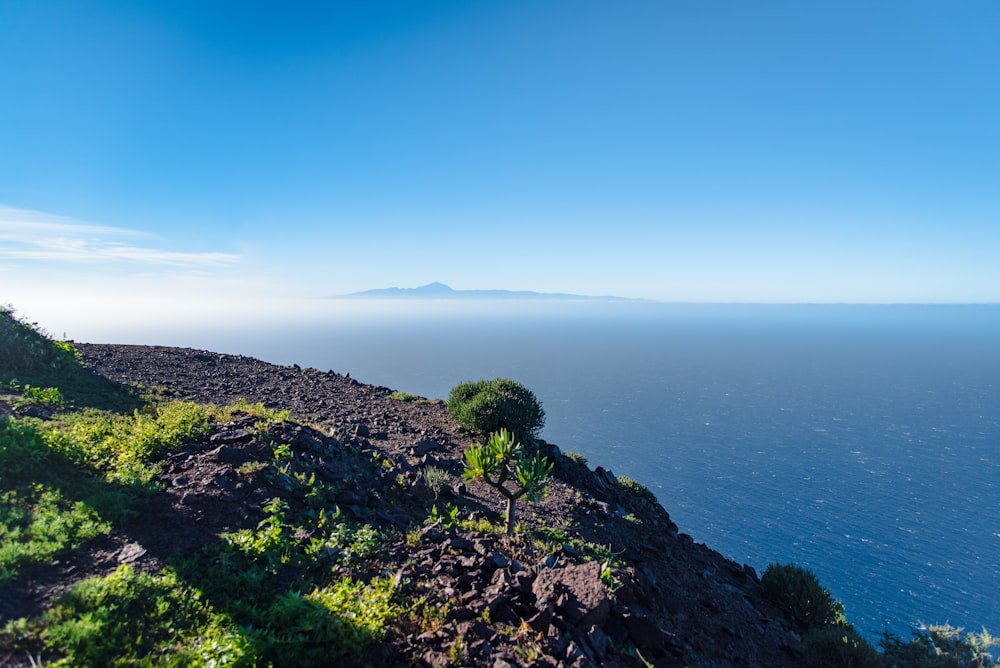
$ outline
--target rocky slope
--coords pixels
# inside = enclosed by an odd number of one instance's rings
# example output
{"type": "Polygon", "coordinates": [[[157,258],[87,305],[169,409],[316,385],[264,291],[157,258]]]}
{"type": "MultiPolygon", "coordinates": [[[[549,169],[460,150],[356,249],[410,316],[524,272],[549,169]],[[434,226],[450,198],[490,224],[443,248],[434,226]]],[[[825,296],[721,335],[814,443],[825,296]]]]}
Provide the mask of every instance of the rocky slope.
{"type": "Polygon", "coordinates": [[[789,621],[763,596],[756,573],[681,534],[663,508],[619,484],[612,473],[561,454],[556,445],[538,444],[556,463],[553,483],[541,504],[521,507],[520,518],[548,542],[457,528],[446,521],[426,522],[432,504],[457,508],[460,515],[499,521],[500,497],[487,486],[460,482],[462,451],[473,441],[453,423],[442,404],[395,400],[388,388],[369,386],[335,372],[277,366],[246,357],[163,347],[79,344],[86,365],[109,380],[155,388],[168,396],[222,404],[241,399],[291,411],[294,421],[273,425],[266,440],[253,432],[250,421],[236,419],[166,458],[161,476],[165,489],[150,501],[140,520],[53,566],[18,578],[0,596],[0,621],[36,613],[72,583],[90,575],[110,572],[121,562],[149,572],[197,550],[223,532],[253,526],[263,517],[262,505],[276,495],[295,496],[264,475],[240,475],[234,472],[243,463],[265,458],[276,442],[291,444],[304,467],[338,490],[337,502],[344,512],[395,530],[399,538],[358,571],[359,578],[394,568],[397,580],[450,601],[443,622],[431,632],[400,626],[371,658],[374,665],[446,665],[460,655],[462,664],[500,668],[512,665],[643,665],[637,656],[656,666],[793,666],[801,664],[801,644],[789,621]],[[427,480],[428,465],[449,473],[445,487],[427,480]]]}

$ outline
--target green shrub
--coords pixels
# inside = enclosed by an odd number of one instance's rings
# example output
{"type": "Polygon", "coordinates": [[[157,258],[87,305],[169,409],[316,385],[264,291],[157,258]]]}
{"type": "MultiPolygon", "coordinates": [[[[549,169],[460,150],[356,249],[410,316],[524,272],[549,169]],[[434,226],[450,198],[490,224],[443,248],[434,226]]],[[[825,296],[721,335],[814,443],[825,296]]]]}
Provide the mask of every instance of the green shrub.
{"type": "Polygon", "coordinates": [[[460,425],[472,432],[484,435],[506,429],[514,433],[518,439],[528,440],[536,436],[544,424],[545,414],[534,394],[518,382],[503,378],[466,382],[452,388],[447,404],[450,414],[460,425]]]}
{"type": "Polygon", "coordinates": [[[878,668],[883,665],[877,651],[848,624],[837,624],[813,629],[804,636],[803,641],[805,652],[806,665],[816,668],[878,668]]]}
{"type": "Polygon", "coordinates": [[[886,631],[879,642],[886,664],[898,668],[984,668],[997,665],[988,651],[991,647],[1000,645],[1000,639],[992,637],[984,628],[981,633],[969,633],[963,639],[962,634],[963,628],[946,625],[933,625],[914,631],[912,639],[908,642],[904,642],[897,636],[886,631]]]}
{"type": "Polygon", "coordinates": [[[443,491],[451,486],[453,482],[452,476],[446,471],[430,464],[423,469],[423,474],[427,486],[434,492],[435,498],[443,491]]]}
{"type": "Polygon", "coordinates": [[[832,597],[829,591],[822,587],[814,574],[808,570],[792,565],[770,564],[760,579],[766,597],[783,609],[785,613],[805,630],[844,623],[843,606],[832,597]]]}
{"type": "Polygon", "coordinates": [[[646,486],[626,476],[618,476],[617,479],[618,486],[626,492],[639,497],[653,503],[657,503],[657,497],[646,486]]]}

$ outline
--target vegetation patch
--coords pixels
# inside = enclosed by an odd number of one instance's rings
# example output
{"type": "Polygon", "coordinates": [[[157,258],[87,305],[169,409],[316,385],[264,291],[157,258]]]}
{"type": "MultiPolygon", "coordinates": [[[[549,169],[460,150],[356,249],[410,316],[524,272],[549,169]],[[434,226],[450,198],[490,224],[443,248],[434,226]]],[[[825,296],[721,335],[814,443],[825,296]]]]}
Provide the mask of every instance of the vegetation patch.
{"type": "Polygon", "coordinates": [[[644,485],[626,476],[617,476],[617,483],[620,488],[627,493],[638,497],[655,504],[657,501],[655,494],[644,485]]]}
{"type": "Polygon", "coordinates": [[[62,409],[66,406],[64,398],[61,392],[58,388],[52,387],[43,388],[27,385],[21,387],[12,381],[11,388],[20,393],[20,398],[15,402],[14,407],[18,409],[23,409],[29,406],[38,405],[44,405],[51,406],[62,409]]]}
{"type": "Polygon", "coordinates": [[[410,393],[396,390],[389,395],[391,399],[404,402],[410,402],[418,404],[436,405],[443,403],[441,399],[429,399],[410,393]]]}
{"type": "Polygon", "coordinates": [[[19,408],[37,404],[45,404],[63,408],[69,405],[77,407],[90,406],[119,409],[129,409],[140,405],[137,390],[119,385],[85,370],[80,363],[80,353],[71,342],[54,340],[36,324],[19,319],[12,306],[0,306],[0,386],[11,388],[22,395],[17,404],[19,408]]]}
{"type": "Polygon", "coordinates": [[[450,393],[447,405],[450,414],[461,426],[474,433],[485,435],[505,429],[513,433],[518,440],[527,441],[536,436],[544,424],[545,413],[534,394],[520,383],[503,377],[495,379],[465,382],[453,388],[450,393]]]}
{"type": "Polygon", "coordinates": [[[4,627],[4,635],[23,643],[30,642],[59,657],[49,665],[60,666],[160,665],[183,666],[220,666],[253,665],[247,660],[251,648],[247,638],[225,617],[216,613],[199,590],[183,584],[171,569],[156,576],[135,572],[127,565],[121,565],[112,575],[85,580],[77,585],[37,620],[19,620],[4,627]]]}
{"type": "Polygon", "coordinates": [[[822,587],[814,574],[809,570],[790,564],[770,564],[760,579],[766,596],[784,610],[789,617],[797,622],[803,630],[844,623],[843,607],[839,602],[835,601],[829,591],[822,587]]]}
{"type": "Polygon", "coordinates": [[[453,476],[446,471],[438,467],[432,465],[424,466],[423,473],[424,479],[429,488],[433,491],[435,497],[439,496],[444,490],[449,489],[452,485],[454,480],[453,476]]]}
{"type": "Polygon", "coordinates": [[[280,595],[267,611],[261,629],[253,634],[258,660],[262,665],[289,666],[316,666],[337,663],[353,666],[370,665],[365,655],[373,645],[386,637],[389,627],[403,610],[395,600],[393,580],[389,579],[375,579],[365,584],[345,577],[306,595],[293,591],[280,595]]]}
{"type": "Polygon", "coordinates": [[[125,484],[136,483],[148,483],[159,471],[158,467],[150,465],[151,460],[189,440],[199,437],[209,432],[213,416],[211,408],[188,402],[175,401],[160,405],[149,406],[127,415],[93,409],[67,415],[52,421],[43,428],[48,445],[74,463],[91,468],[104,474],[108,481],[125,484]]]}
{"type": "Polygon", "coordinates": [[[46,332],[35,323],[29,323],[17,318],[14,309],[9,306],[0,306],[0,371],[0,382],[6,383],[24,381],[40,384],[51,385],[56,383],[38,381],[64,381],[66,377],[75,375],[79,370],[79,354],[73,345],[67,342],[53,341],[46,332]]]}
{"type": "Polygon", "coordinates": [[[994,658],[990,652],[991,648],[1000,647],[1000,638],[993,637],[985,628],[978,633],[968,633],[963,636],[964,628],[945,625],[932,625],[914,630],[911,639],[907,642],[885,630],[879,644],[883,652],[882,657],[883,665],[899,668],[985,668],[995,665],[994,658]]]}
{"type": "Polygon", "coordinates": [[[104,521],[93,507],[82,501],[74,502],[66,499],[59,490],[35,483],[22,490],[7,490],[0,494],[0,583],[16,574],[20,568],[30,565],[48,563],[60,552],[77,548],[94,538],[111,530],[110,524],[104,521]]]}

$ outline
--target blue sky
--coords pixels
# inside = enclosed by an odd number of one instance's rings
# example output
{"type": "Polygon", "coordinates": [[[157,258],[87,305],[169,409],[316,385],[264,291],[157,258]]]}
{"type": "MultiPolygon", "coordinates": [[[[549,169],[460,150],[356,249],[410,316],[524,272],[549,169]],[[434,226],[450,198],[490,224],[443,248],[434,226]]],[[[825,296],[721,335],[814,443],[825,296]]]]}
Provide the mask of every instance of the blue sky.
{"type": "Polygon", "coordinates": [[[0,2],[0,298],[24,310],[127,304],[143,299],[312,297],[440,281],[459,289],[495,288],[712,302],[998,302],[1000,296],[1000,5],[993,1],[607,2],[588,1],[280,3],[204,2],[0,2]]]}

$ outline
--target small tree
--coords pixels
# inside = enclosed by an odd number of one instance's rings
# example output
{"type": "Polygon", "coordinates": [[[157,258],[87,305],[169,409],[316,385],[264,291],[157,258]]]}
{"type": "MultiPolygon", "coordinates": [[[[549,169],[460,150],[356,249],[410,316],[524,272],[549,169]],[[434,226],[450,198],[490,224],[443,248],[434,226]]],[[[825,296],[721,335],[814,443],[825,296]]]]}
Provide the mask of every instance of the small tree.
{"type": "Polygon", "coordinates": [[[514,530],[516,501],[525,496],[530,501],[538,501],[548,483],[553,465],[547,458],[536,453],[530,457],[525,453],[524,448],[505,427],[492,434],[486,445],[474,444],[465,451],[466,466],[463,478],[482,481],[494,488],[506,499],[506,534],[512,534],[514,530]],[[506,487],[508,482],[515,483],[513,488],[506,487]]]}

